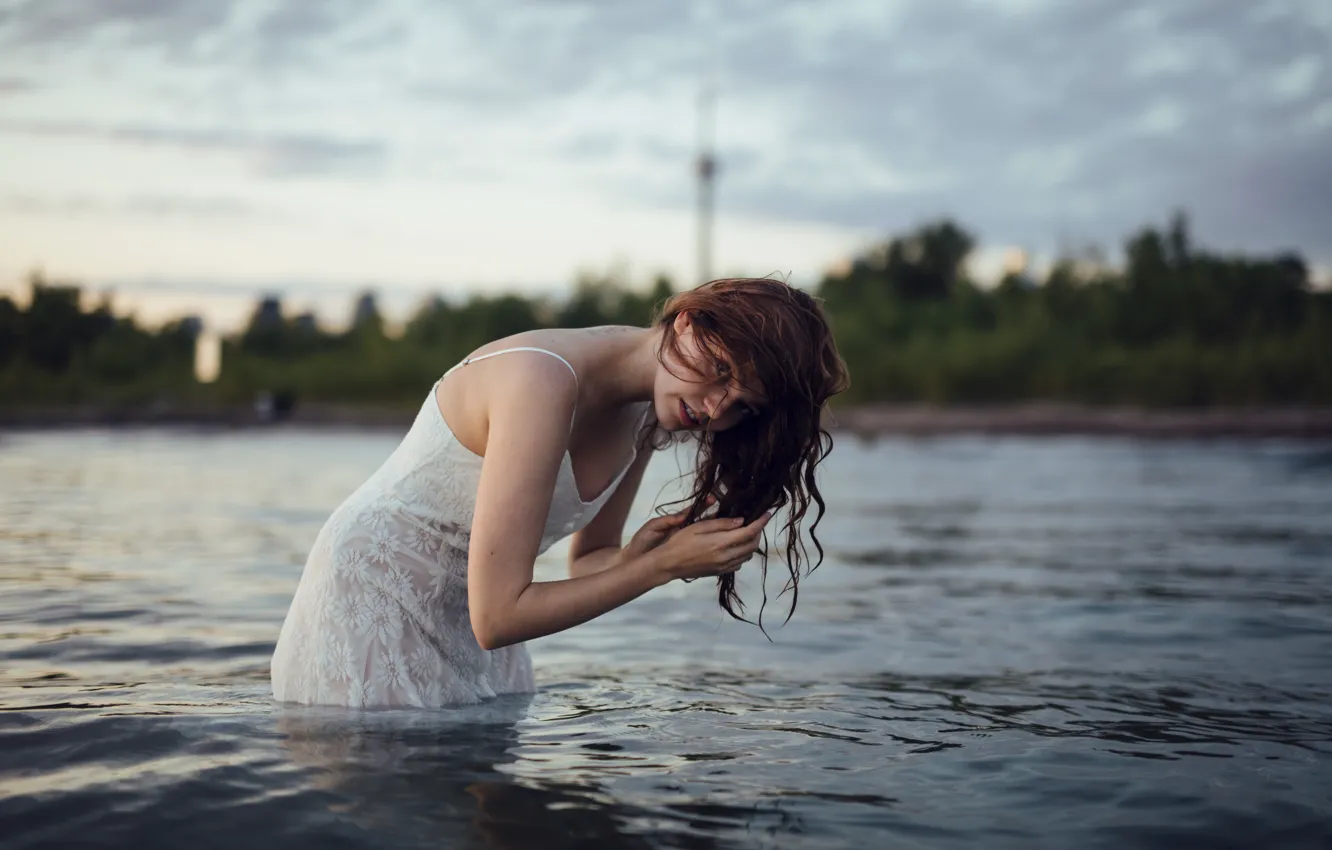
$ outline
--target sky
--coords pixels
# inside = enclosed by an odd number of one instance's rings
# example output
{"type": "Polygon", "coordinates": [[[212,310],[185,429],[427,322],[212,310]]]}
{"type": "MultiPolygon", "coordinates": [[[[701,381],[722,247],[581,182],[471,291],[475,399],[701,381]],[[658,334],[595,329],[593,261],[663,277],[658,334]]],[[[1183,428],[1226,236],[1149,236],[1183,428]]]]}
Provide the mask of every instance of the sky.
{"type": "Polygon", "coordinates": [[[1332,264],[1332,4],[1323,0],[633,0],[376,0],[0,0],[0,289],[35,269],[117,293],[117,303],[148,321],[191,311],[224,328],[242,322],[258,292],[273,291],[334,321],[346,318],[355,291],[373,286],[389,313],[404,314],[426,294],[506,290],[559,294],[582,272],[615,272],[639,282],[661,271],[688,283],[696,276],[693,160],[698,146],[700,90],[715,88],[718,177],[714,274],[777,274],[804,285],[876,241],[942,216],[953,217],[978,236],[977,273],[992,274],[1013,247],[1039,258],[1099,245],[1112,255],[1130,232],[1186,209],[1199,243],[1222,252],[1299,250],[1324,273],[1332,264]]]}

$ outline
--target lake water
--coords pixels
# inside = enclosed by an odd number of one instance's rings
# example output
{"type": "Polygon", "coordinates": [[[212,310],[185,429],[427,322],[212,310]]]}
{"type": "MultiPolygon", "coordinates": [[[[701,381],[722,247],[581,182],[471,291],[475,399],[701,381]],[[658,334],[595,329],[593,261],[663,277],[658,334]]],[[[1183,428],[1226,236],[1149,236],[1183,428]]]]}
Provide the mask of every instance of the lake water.
{"type": "MultiPolygon", "coordinates": [[[[267,662],[309,546],[327,513],[385,458],[397,439],[388,433],[258,430],[224,433],[151,431],[0,434],[0,845],[177,847],[810,848],[945,847],[1325,847],[1332,843],[1332,445],[1313,443],[1026,439],[840,440],[822,479],[831,512],[822,527],[829,558],[803,585],[795,618],[768,642],[756,629],[724,618],[707,583],[667,586],[592,623],[531,644],[540,691],[475,707],[432,711],[355,712],[277,707],[270,699],[267,662]]],[[[675,456],[656,457],[633,519],[646,519],[654,495],[678,472],[675,456]]],[[[559,577],[565,549],[557,547],[539,563],[538,578],[559,577]]]]}

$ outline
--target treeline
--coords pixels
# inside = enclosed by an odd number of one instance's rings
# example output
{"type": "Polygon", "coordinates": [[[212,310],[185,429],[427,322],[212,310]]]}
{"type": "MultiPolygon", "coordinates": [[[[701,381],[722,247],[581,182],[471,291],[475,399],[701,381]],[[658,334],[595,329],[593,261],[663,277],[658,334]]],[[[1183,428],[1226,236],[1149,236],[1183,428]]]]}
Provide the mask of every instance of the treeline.
{"type": "Polygon", "coordinates": [[[611,278],[581,278],[570,298],[560,304],[509,294],[490,296],[475,295],[460,304],[436,297],[423,304],[397,333],[389,335],[371,294],[358,298],[349,330],[335,333],[322,330],[313,315],[284,316],[276,299],[261,301],[243,334],[224,343],[221,373],[214,390],[221,401],[242,401],[261,391],[289,394],[305,401],[418,405],[423,393],[445,370],[487,341],[541,327],[587,327],[606,324],[646,325],[654,307],[673,292],[670,281],[659,277],[645,294],[627,289],[611,278]]]}
{"type": "Polygon", "coordinates": [[[182,318],[156,330],[146,330],[129,317],[116,316],[106,300],[86,308],[81,288],[74,285],[54,285],[35,274],[30,280],[31,297],[25,308],[20,308],[12,298],[0,296],[0,405],[68,405],[92,403],[123,405],[179,402],[199,399],[207,393],[194,379],[195,340],[203,326],[197,318],[182,318]]]}
{"type": "Polygon", "coordinates": [[[1124,268],[1114,269],[1092,258],[1059,260],[1041,281],[1023,273],[1009,273],[994,290],[982,290],[963,275],[964,261],[974,247],[974,238],[951,222],[933,224],[879,246],[821,283],[820,292],[835,320],[838,340],[852,370],[856,400],[984,403],[1023,400],[1059,400],[1088,403],[1169,406],[1326,404],[1332,401],[1332,293],[1313,290],[1306,261],[1292,252],[1263,257],[1223,256],[1193,246],[1186,218],[1180,213],[1163,229],[1147,227],[1127,239],[1124,268]]]}
{"type": "MultiPolygon", "coordinates": [[[[1041,400],[1157,406],[1332,404],[1332,293],[1313,290],[1306,262],[1292,252],[1263,257],[1223,256],[1193,246],[1184,216],[1177,216],[1163,229],[1148,227],[1129,238],[1122,269],[1086,258],[1061,260],[1041,279],[1016,270],[991,289],[979,287],[964,271],[976,239],[952,221],[935,222],[876,246],[820,282],[817,293],[824,299],[854,380],[848,402],[988,403],[1041,400]]],[[[563,303],[512,295],[476,296],[458,304],[437,297],[422,305],[403,327],[390,334],[371,294],[360,296],[349,329],[331,332],[311,314],[287,315],[276,297],[260,300],[245,330],[223,342],[221,374],[213,384],[198,384],[193,377],[194,346],[201,324],[188,317],[152,332],[113,314],[105,303],[85,308],[79,288],[35,278],[27,307],[0,297],[0,404],[247,404],[263,391],[312,402],[413,406],[444,369],[490,339],[536,328],[647,323],[653,307],[673,291],[663,277],[642,293],[611,279],[582,279],[563,303]]]]}

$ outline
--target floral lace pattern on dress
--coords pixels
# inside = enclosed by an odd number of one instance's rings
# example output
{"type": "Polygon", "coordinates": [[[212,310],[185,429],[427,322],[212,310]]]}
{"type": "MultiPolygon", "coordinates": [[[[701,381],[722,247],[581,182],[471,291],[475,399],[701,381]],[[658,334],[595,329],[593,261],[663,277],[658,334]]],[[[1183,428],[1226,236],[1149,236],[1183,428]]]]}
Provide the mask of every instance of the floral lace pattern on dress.
{"type": "MultiPolygon", "coordinates": [[[[271,671],[274,697],[283,702],[361,707],[427,707],[476,702],[499,694],[534,690],[531,658],[524,643],[487,651],[478,645],[470,624],[467,591],[467,555],[482,460],[457,441],[440,412],[432,389],[406,436],[386,462],[330,515],[312,547],[273,655],[271,671]]],[[[539,551],[587,525],[618,485],[629,464],[593,502],[581,502],[566,455],[553,496],[539,551]]]]}

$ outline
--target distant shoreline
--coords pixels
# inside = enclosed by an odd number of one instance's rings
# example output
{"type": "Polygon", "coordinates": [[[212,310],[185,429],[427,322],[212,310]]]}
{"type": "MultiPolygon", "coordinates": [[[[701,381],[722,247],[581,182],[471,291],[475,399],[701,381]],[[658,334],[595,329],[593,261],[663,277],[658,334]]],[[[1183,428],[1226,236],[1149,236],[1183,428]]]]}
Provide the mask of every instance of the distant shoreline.
{"type": "Polygon", "coordinates": [[[1098,407],[1051,403],[1030,403],[986,406],[865,405],[835,413],[836,429],[870,438],[880,436],[1006,435],[1021,436],[1121,436],[1145,438],[1268,438],[1287,437],[1332,439],[1332,408],[1239,408],[1161,409],[1122,407],[1098,407]]]}
{"type": "MultiPolygon", "coordinates": [[[[963,435],[1021,436],[1117,436],[1143,438],[1332,438],[1332,408],[1249,408],[1163,409],[1087,406],[1050,403],[1030,403],[987,406],[865,405],[836,410],[828,425],[832,431],[868,438],[897,436],[920,437],[963,435]]],[[[195,409],[164,407],[115,408],[91,406],[0,410],[0,430],[12,431],[170,427],[215,429],[270,428],[319,428],[406,431],[419,409],[313,404],[306,404],[279,420],[264,419],[249,407],[195,409]]]]}

